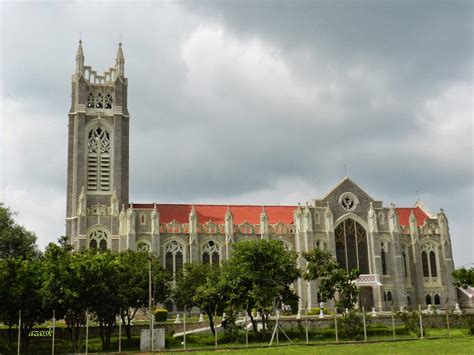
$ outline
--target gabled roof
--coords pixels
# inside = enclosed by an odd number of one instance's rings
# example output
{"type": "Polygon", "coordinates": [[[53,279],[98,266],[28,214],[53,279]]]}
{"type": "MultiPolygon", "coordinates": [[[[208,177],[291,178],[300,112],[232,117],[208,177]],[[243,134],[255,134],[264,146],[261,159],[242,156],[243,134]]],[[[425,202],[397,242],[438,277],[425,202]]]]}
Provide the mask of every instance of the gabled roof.
{"type": "Polygon", "coordinates": [[[412,209],[413,210],[417,223],[418,226],[423,225],[425,221],[429,217],[422,209],[418,207],[410,208],[398,208],[397,206],[396,210],[399,218],[399,224],[402,226],[409,226],[409,220],[412,209]]]}
{"type": "MultiPolygon", "coordinates": [[[[173,204],[156,204],[158,210],[160,215],[160,223],[168,223],[175,220],[179,223],[188,223],[190,210],[194,206],[199,223],[205,223],[210,220],[217,224],[224,224],[227,208],[230,208],[233,218],[233,224],[243,224],[245,221],[251,224],[259,224],[262,210],[262,206],[254,205],[229,205],[173,204]]],[[[279,222],[286,224],[293,224],[293,212],[298,206],[264,206],[268,219],[268,224],[275,224],[279,222]]],[[[151,209],[155,206],[152,204],[133,204],[134,208],[139,209],[151,209]]]]}
{"type": "Polygon", "coordinates": [[[370,199],[374,201],[374,199],[357,184],[352,180],[348,177],[346,176],[340,180],[322,199],[320,200],[323,200],[327,198],[329,196],[341,185],[347,182],[355,186],[366,194],[370,199]]]}

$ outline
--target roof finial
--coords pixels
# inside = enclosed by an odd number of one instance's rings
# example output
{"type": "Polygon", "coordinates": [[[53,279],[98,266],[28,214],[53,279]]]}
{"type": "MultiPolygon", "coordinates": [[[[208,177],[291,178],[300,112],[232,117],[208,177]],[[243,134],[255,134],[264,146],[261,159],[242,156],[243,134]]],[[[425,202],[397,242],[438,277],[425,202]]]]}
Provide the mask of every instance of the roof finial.
{"type": "Polygon", "coordinates": [[[124,64],[125,62],[122,47],[122,43],[120,42],[119,41],[118,48],[116,59],[116,65],[117,75],[119,76],[123,76],[124,74],[124,64]]]}
{"type": "Polygon", "coordinates": [[[82,41],[80,38],[78,48],[76,54],[76,73],[79,74],[84,73],[84,57],[82,45],[82,41]]]}

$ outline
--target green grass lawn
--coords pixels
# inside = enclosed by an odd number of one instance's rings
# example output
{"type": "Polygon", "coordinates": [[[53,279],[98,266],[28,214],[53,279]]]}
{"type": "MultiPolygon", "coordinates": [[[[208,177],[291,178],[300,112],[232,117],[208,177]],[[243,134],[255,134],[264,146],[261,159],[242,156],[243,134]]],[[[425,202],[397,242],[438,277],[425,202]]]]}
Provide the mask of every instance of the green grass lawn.
{"type": "Polygon", "coordinates": [[[471,355],[474,354],[474,337],[455,337],[447,339],[424,339],[409,341],[378,343],[346,344],[313,346],[299,345],[282,346],[267,348],[260,348],[228,350],[207,351],[193,352],[193,354],[212,354],[226,352],[237,354],[308,354],[316,353],[319,354],[409,354],[467,354],[471,355]]]}

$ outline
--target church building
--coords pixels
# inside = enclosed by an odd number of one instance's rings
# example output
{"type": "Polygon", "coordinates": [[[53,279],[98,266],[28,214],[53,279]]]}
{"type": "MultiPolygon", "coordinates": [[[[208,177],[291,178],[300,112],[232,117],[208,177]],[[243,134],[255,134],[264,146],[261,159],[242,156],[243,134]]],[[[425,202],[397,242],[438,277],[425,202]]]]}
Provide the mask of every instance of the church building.
{"type": "MultiPolygon", "coordinates": [[[[357,268],[362,272],[356,283],[360,289],[360,302],[366,309],[387,310],[392,306],[443,305],[447,302],[452,307],[458,301],[451,274],[454,268],[448,221],[444,211],[433,213],[419,201],[412,207],[394,207],[373,198],[346,176],[326,195],[301,205],[283,206],[129,203],[129,129],[130,117],[127,106],[128,79],[125,77],[123,47],[119,44],[114,67],[100,75],[89,66],[85,66],[81,40],[76,57],[76,68],[72,78],[72,100],[69,115],[66,236],[74,249],[144,250],[158,255],[167,270],[175,274],[188,262],[219,264],[232,255],[233,246],[243,240],[271,239],[281,241],[286,248],[300,253],[319,248],[330,251],[340,264],[348,270],[357,268]]],[[[315,283],[299,279],[293,286],[299,298],[299,309],[318,307],[320,300],[315,283]]],[[[300,268],[305,269],[305,260],[300,257],[298,263],[300,268]]]]}

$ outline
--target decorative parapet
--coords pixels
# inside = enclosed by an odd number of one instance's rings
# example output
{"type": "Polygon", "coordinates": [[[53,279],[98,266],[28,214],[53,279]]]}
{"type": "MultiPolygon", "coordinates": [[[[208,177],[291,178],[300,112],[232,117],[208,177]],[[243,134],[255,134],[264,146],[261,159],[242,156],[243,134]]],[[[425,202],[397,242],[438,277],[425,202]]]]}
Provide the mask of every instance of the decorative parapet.
{"type": "Polygon", "coordinates": [[[357,280],[355,281],[357,286],[359,287],[366,286],[382,286],[381,280],[380,279],[380,275],[376,274],[361,274],[357,280]]]}

